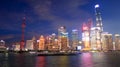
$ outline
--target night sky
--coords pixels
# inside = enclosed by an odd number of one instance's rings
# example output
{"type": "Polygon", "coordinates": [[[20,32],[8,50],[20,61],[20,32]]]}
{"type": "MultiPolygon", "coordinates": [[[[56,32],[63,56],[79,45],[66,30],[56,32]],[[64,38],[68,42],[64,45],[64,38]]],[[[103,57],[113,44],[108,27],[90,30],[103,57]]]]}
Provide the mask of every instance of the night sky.
{"type": "Polygon", "coordinates": [[[103,22],[104,31],[106,32],[113,33],[111,34],[119,33],[120,35],[120,10],[119,5],[120,7],[120,1],[118,0],[0,0],[0,39],[2,39],[6,41],[7,42],[13,42],[20,41],[21,39],[21,27],[22,19],[25,15],[26,18],[25,39],[30,39],[34,36],[36,36],[38,39],[40,35],[44,35],[46,36],[56,32],[56,35],[58,31],[57,29],[61,26],[66,26],[68,32],[70,33],[72,30],[73,29],[78,29],[79,31],[79,35],[81,38],[81,26],[83,22],[87,22],[89,20],[87,19],[92,19],[94,26],[95,24],[95,13],[94,6],[95,4],[99,4],[100,6],[103,22]]]}

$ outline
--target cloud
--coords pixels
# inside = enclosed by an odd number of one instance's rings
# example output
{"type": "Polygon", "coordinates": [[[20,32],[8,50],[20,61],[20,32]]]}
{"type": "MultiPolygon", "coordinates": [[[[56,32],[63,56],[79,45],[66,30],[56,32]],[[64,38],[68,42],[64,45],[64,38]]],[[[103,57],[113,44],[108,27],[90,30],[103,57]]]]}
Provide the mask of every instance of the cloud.
{"type": "MultiPolygon", "coordinates": [[[[86,4],[90,1],[88,0],[60,0],[59,2],[55,0],[26,0],[22,1],[20,0],[16,0],[19,2],[25,3],[29,5],[30,7],[30,8],[31,9],[27,10],[28,8],[26,8],[27,16],[27,22],[30,22],[27,24],[31,24],[30,23],[32,24],[37,22],[38,24],[37,20],[39,20],[40,23],[40,20],[47,20],[48,22],[52,22],[51,25],[52,23],[51,27],[52,26],[55,28],[59,26],[64,25],[64,24],[68,26],[69,24],[70,26],[74,24],[71,22],[77,23],[80,21],[78,20],[84,20],[84,15],[85,17],[90,15],[85,11],[79,8],[79,6],[81,6],[86,4]],[[35,16],[34,16],[30,14],[35,14],[35,16]],[[31,23],[32,21],[33,23],[31,23]],[[31,11],[33,12],[30,12],[31,11]],[[77,19],[77,22],[76,21],[77,19]]],[[[21,29],[22,17],[25,15],[24,10],[21,12],[14,12],[16,11],[12,12],[4,12],[0,13],[3,15],[0,15],[0,17],[2,20],[0,22],[1,22],[0,24],[0,28],[3,29],[7,29],[16,31],[21,29]]]]}
{"type": "Polygon", "coordinates": [[[14,38],[14,35],[10,34],[6,35],[0,35],[0,40],[4,40],[14,38]]]}
{"type": "Polygon", "coordinates": [[[50,22],[51,22],[51,24],[54,28],[58,28],[60,26],[64,25],[70,27],[74,25],[78,25],[76,24],[79,23],[87,19],[86,18],[88,19],[89,16],[90,18],[90,14],[86,11],[85,11],[79,7],[85,5],[90,2],[88,1],[90,0],[62,0],[58,1],[54,0],[28,0],[28,2],[31,6],[36,14],[39,16],[39,20],[46,20],[50,22]]]}
{"type": "MultiPolygon", "coordinates": [[[[1,19],[0,22],[0,29],[8,30],[13,31],[17,31],[17,32],[16,36],[20,31],[21,33],[21,28],[22,18],[26,13],[27,18],[27,25],[26,29],[27,27],[26,33],[30,36],[34,35],[39,36],[40,32],[41,34],[49,32],[57,31],[57,29],[61,26],[66,26],[68,28],[74,27],[76,28],[80,27],[81,23],[82,22],[91,15],[82,9],[80,7],[87,4],[88,2],[89,4],[89,0],[58,0],[60,1],[56,0],[23,0],[25,1],[21,0],[17,0],[17,1],[27,4],[27,6],[25,6],[25,8],[20,7],[22,8],[19,9],[23,9],[23,12],[22,10],[20,11],[13,11],[13,13],[11,9],[11,12],[5,11],[6,10],[0,11],[1,12],[0,19],[1,19]],[[45,24],[42,27],[42,23],[45,23],[45,24]],[[25,11],[24,13],[24,9],[26,9],[26,12],[25,11]],[[42,32],[40,31],[43,30],[42,32]],[[44,22],[48,22],[46,23],[44,22]],[[45,27],[47,26],[47,28],[45,27]],[[46,24],[46,26],[45,25],[46,24]]],[[[10,36],[12,39],[12,36],[10,35],[4,36],[0,38],[2,39],[7,39],[7,36],[9,40],[10,36]]],[[[13,8],[18,8],[17,6],[13,8]]]]}

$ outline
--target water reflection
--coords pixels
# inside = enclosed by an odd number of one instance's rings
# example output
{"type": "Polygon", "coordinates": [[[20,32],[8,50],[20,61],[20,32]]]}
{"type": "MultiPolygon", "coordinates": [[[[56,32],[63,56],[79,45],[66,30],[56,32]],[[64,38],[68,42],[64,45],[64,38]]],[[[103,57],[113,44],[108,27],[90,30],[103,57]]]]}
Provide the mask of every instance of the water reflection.
{"type": "Polygon", "coordinates": [[[61,63],[59,64],[60,66],[61,67],[68,67],[69,65],[69,57],[67,56],[61,56],[59,59],[58,63],[61,63]]]}
{"type": "Polygon", "coordinates": [[[9,67],[8,60],[8,55],[6,54],[0,54],[0,67],[9,67]]]}
{"type": "Polygon", "coordinates": [[[45,67],[45,61],[46,63],[45,58],[45,56],[40,56],[36,58],[36,63],[35,67],[45,67]]]}
{"type": "Polygon", "coordinates": [[[92,57],[91,53],[83,53],[81,56],[81,63],[80,67],[93,67],[92,57]]]}
{"type": "Polygon", "coordinates": [[[86,53],[88,52],[84,53],[83,53],[79,55],[69,56],[35,56],[24,54],[10,54],[8,55],[0,54],[0,67],[120,67],[120,52],[115,53],[117,52],[110,53],[112,52],[108,53],[100,52],[91,53],[91,52],[86,53]]]}

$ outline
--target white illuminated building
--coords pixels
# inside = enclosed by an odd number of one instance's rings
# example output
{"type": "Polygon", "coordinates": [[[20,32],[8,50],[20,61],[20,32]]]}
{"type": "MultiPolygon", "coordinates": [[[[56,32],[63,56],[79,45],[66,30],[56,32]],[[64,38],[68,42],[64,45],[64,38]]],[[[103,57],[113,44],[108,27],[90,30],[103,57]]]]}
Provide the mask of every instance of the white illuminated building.
{"type": "Polygon", "coordinates": [[[82,40],[84,45],[83,50],[90,50],[90,34],[89,30],[90,30],[85,22],[84,24],[83,22],[82,31],[82,40]]]}
{"type": "Polygon", "coordinates": [[[94,50],[100,50],[101,49],[100,36],[101,33],[100,32],[99,33],[100,29],[99,27],[92,27],[91,30],[91,36],[90,34],[91,40],[91,49],[94,50]]]}
{"type": "Polygon", "coordinates": [[[3,41],[2,39],[0,42],[0,51],[2,51],[6,50],[5,43],[4,39],[3,41]]]}
{"type": "Polygon", "coordinates": [[[30,50],[34,50],[34,47],[33,40],[27,40],[26,43],[26,49],[30,50]]]}

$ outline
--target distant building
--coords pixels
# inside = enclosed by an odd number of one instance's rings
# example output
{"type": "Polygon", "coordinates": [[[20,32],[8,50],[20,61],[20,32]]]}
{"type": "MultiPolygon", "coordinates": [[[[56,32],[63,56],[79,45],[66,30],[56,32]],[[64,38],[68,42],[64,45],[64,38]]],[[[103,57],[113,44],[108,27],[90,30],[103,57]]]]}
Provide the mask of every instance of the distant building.
{"type": "Polygon", "coordinates": [[[72,49],[75,50],[76,50],[79,43],[79,41],[78,36],[79,38],[78,34],[78,30],[77,29],[73,29],[75,30],[72,30],[72,49]]]}
{"type": "Polygon", "coordinates": [[[45,39],[43,35],[41,35],[39,39],[39,46],[38,50],[45,50],[45,39]]]}
{"type": "Polygon", "coordinates": [[[34,47],[33,40],[27,40],[26,43],[26,49],[30,50],[34,50],[34,47]]]}
{"type": "Polygon", "coordinates": [[[90,30],[87,24],[85,23],[83,23],[82,28],[82,41],[84,45],[83,51],[84,50],[90,50],[90,46],[91,48],[90,43],[90,34],[89,30],[90,30]]]}
{"type": "Polygon", "coordinates": [[[0,46],[5,46],[5,41],[3,40],[0,41],[0,46]]]}
{"type": "Polygon", "coordinates": [[[106,51],[107,50],[113,50],[113,41],[112,34],[104,33],[102,35],[102,50],[106,51]]]}
{"type": "Polygon", "coordinates": [[[69,47],[69,43],[68,32],[66,32],[66,27],[62,26],[64,27],[60,27],[58,30],[58,38],[59,42],[58,43],[60,47],[60,50],[68,50],[70,46],[69,47]]]}
{"type": "Polygon", "coordinates": [[[57,38],[55,33],[54,32],[51,36],[51,49],[52,51],[56,51],[59,50],[58,39],[55,38],[57,38]]]}
{"type": "Polygon", "coordinates": [[[38,46],[37,41],[34,35],[32,39],[33,43],[33,49],[36,50],[38,49],[38,46]]]}
{"type": "Polygon", "coordinates": [[[95,9],[96,21],[96,27],[100,29],[97,30],[97,34],[96,35],[98,36],[96,37],[98,50],[102,50],[102,37],[103,27],[101,14],[100,8],[99,4],[97,4],[95,5],[95,9]]]}
{"type": "Polygon", "coordinates": [[[98,27],[92,27],[91,30],[91,36],[90,34],[91,42],[91,49],[94,50],[101,50],[102,46],[101,45],[101,39],[102,39],[99,32],[100,28],[98,27]]]}
{"type": "Polygon", "coordinates": [[[14,49],[12,50],[16,51],[20,51],[20,43],[16,43],[14,46],[14,49]]]}
{"type": "Polygon", "coordinates": [[[120,34],[115,34],[114,37],[115,46],[115,50],[120,50],[120,34]]]}
{"type": "Polygon", "coordinates": [[[5,45],[5,41],[4,40],[0,40],[0,51],[5,51],[6,49],[5,45]]]}

